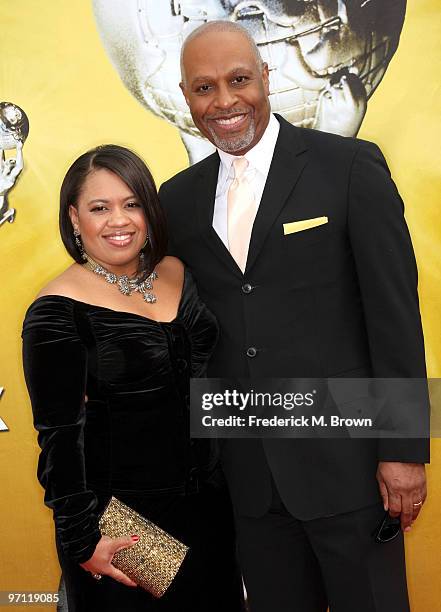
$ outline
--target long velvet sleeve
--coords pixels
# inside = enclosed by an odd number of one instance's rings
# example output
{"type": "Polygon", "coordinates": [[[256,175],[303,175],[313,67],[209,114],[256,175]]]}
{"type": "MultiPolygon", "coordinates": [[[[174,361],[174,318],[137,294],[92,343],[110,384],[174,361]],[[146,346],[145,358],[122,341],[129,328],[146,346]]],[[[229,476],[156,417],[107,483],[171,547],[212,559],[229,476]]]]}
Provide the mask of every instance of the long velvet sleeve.
{"type": "Polygon", "coordinates": [[[205,377],[209,359],[217,343],[219,331],[216,319],[199,297],[195,281],[187,267],[185,274],[187,278],[187,289],[180,308],[182,317],[185,322],[191,345],[191,377],[205,377]]]}
{"type": "Polygon", "coordinates": [[[84,456],[85,394],[87,370],[87,352],[77,332],[74,316],[75,302],[56,296],[45,296],[32,304],[27,313],[23,327],[23,358],[25,377],[32,405],[34,425],[38,432],[38,442],[41,449],[37,473],[39,481],[45,490],[45,504],[52,509],[58,538],[64,551],[74,560],[80,563],[90,558],[100,537],[97,517],[94,511],[98,502],[93,492],[87,489],[84,456]]]}

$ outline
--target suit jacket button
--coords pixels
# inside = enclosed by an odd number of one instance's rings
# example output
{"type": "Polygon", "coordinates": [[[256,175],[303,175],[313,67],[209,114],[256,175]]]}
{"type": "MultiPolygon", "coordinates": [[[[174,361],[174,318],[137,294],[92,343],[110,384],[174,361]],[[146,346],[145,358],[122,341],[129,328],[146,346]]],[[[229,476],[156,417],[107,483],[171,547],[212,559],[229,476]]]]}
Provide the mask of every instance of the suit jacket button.
{"type": "Polygon", "coordinates": [[[254,347],[249,347],[246,352],[246,355],[251,358],[254,358],[257,354],[257,349],[254,347]]]}
{"type": "Polygon", "coordinates": [[[242,291],[244,294],[248,294],[252,292],[253,288],[249,283],[247,283],[242,286],[242,291]]]}

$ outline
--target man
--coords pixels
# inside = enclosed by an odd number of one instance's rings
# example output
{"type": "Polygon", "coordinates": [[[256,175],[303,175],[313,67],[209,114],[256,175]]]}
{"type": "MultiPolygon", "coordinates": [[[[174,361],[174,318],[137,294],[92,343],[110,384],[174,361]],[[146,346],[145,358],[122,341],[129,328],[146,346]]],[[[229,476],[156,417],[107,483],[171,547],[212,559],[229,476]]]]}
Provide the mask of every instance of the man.
{"type": "MultiPolygon", "coordinates": [[[[160,197],[168,213],[172,252],[183,259],[197,279],[201,296],[220,321],[220,340],[210,364],[210,377],[425,377],[424,349],[416,289],[417,275],[410,238],[404,221],[402,203],[379,148],[368,142],[295,127],[270,113],[268,71],[249,35],[239,25],[214,21],[195,30],[186,40],[182,54],[182,89],[197,128],[218,148],[216,153],[172,178],[161,187],[160,197]]],[[[400,516],[403,531],[409,531],[426,497],[424,462],[428,462],[428,444],[426,440],[275,439],[226,440],[221,454],[236,515],[240,558],[252,612],[324,612],[329,604],[331,612],[408,612],[402,533],[389,543],[375,543],[371,534],[387,508],[392,516],[400,516]]],[[[335,95],[345,95],[346,83],[335,95]]]]}

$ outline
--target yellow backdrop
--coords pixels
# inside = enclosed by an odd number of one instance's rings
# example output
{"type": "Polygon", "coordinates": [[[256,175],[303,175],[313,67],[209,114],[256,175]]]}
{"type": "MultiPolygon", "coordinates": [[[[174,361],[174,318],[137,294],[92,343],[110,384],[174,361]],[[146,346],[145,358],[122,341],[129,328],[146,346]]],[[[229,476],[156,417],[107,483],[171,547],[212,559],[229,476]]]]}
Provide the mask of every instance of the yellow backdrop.
{"type": "MultiPolygon", "coordinates": [[[[42,285],[70,264],[57,233],[58,188],[69,164],[87,148],[110,141],[131,147],[146,159],[158,184],[187,165],[187,155],[176,130],[148,112],[131,97],[110,63],[99,38],[89,0],[28,1],[2,4],[0,100],[12,101],[25,109],[30,121],[30,134],[24,147],[25,169],[9,199],[18,212],[15,222],[0,228],[2,284],[1,320],[2,332],[0,385],[6,388],[0,403],[0,414],[11,430],[0,434],[0,591],[57,590],[59,572],[54,545],[51,513],[43,505],[43,492],[35,478],[38,449],[21,368],[21,324],[26,308],[42,285]]],[[[403,198],[420,270],[420,296],[430,377],[441,376],[440,313],[441,309],[440,260],[441,217],[440,213],[441,173],[438,156],[441,131],[438,114],[441,82],[441,26],[439,0],[410,0],[400,46],[376,94],[372,98],[359,136],[377,142],[385,153],[403,198]]],[[[411,533],[406,536],[409,586],[413,612],[435,612],[441,609],[441,523],[438,516],[441,503],[441,442],[432,441],[432,463],[429,468],[429,499],[411,533]]]]}

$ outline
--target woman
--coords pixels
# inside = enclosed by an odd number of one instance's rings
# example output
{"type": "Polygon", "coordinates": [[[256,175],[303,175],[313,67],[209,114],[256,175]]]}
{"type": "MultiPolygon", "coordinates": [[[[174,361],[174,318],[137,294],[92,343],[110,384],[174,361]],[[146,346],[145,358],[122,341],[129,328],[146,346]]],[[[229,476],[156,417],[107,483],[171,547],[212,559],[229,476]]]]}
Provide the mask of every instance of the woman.
{"type": "Polygon", "coordinates": [[[241,584],[235,561],[235,550],[230,503],[217,469],[216,457],[206,441],[190,441],[188,431],[189,376],[204,376],[206,364],[218,336],[215,319],[198,298],[193,278],[178,259],[165,256],[167,238],[165,222],[151,174],[141,159],[124,147],[106,145],[85,153],[73,163],[62,184],[60,200],[60,230],[65,247],[76,262],[43,289],[26,314],[23,331],[24,367],[41,450],[37,476],[46,491],[45,502],[54,512],[57,549],[65,581],[70,612],[160,610],[197,612],[242,610],[241,584]],[[191,548],[169,590],[158,601],[110,564],[114,553],[123,547],[136,546],[137,534],[114,540],[101,536],[97,522],[112,494],[191,548]]]}

